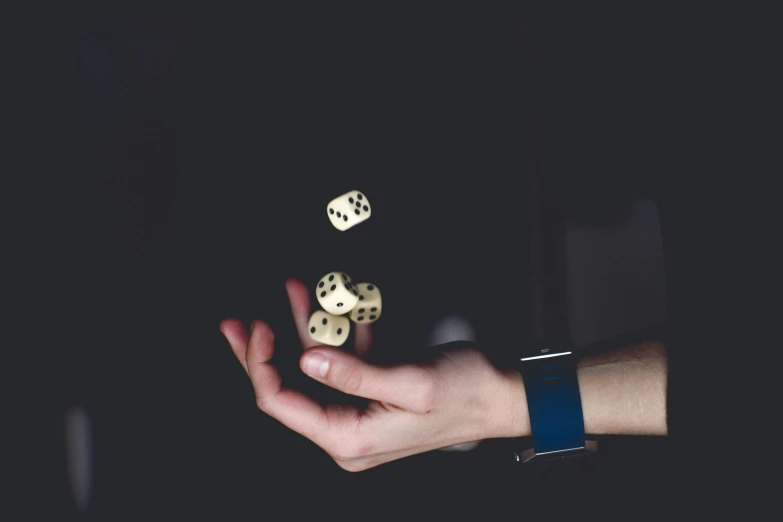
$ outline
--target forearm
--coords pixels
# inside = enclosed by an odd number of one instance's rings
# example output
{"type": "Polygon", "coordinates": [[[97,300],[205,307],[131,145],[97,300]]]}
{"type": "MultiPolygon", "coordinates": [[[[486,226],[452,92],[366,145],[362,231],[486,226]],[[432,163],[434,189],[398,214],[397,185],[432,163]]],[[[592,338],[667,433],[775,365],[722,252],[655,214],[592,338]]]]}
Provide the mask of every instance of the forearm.
{"type": "MultiPolygon", "coordinates": [[[[661,343],[644,343],[584,357],[578,361],[577,372],[584,417],[586,434],[629,435],[667,435],[667,391],[668,367],[665,346],[661,343]]],[[[511,371],[504,374],[504,392],[498,397],[499,411],[505,411],[508,420],[499,419],[501,437],[517,437],[530,436],[531,432],[523,381],[519,372],[511,371]]]]}

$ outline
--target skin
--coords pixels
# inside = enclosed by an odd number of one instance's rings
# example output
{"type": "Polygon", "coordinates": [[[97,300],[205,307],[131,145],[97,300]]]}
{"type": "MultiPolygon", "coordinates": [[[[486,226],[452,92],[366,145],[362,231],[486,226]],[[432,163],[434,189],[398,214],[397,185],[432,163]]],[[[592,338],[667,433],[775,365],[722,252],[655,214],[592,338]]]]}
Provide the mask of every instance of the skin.
{"type": "MultiPolygon", "coordinates": [[[[500,371],[469,342],[453,342],[434,347],[431,360],[394,366],[375,366],[365,360],[372,346],[372,332],[369,324],[355,325],[355,355],[339,348],[320,345],[309,336],[308,325],[311,309],[310,292],[299,280],[291,279],[285,283],[296,328],[304,352],[300,358],[300,368],[306,374],[324,384],[348,394],[369,399],[367,407],[361,410],[349,405],[331,404],[324,407],[299,391],[283,388],[279,372],[270,362],[274,349],[274,333],[265,321],[253,320],[249,333],[240,321],[233,319],[222,320],[220,327],[238,360],[252,381],[258,409],[312,441],[326,451],[341,468],[351,472],[362,471],[401,458],[463,443],[491,438],[526,437],[532,435],[522,374],[514,370],[500,371]]],[[[643,435],[667,436],[668,359],[665,346],[659,342],[646,342],[583,357],[576,363],[586,434],[643,435]]]]}
{"type": "Polygon", "coordinates": [[[233,319],[222,320],[220,328],[252,383],[258,408],[288,427],[308,438],[328,453],[339,466],[347,471],[358,472],[401,458],[461,443],[490,438],[507,437],[529,431],[529,419],[518,406],[520,381],[517,372],[503,373],[496,369],[481,352],[464,342],[442,344],[436,348],[431,362],[386,367],[374,366],[363,360],[373,345],[370,324],[355,325],[355,355],[334,347],[319,345],[310,338],[307,328],[311,309],[310,295],[306,285],[292,278],[285,283],[296,328],[304,352],[300,359],[300,369],[311,377],[333,388],[349,394],[371,399],[364,411],[348,405],[331,404],[324,407],[300,392],[282,387],[279,371],[270,362],[274,349],[274,333],[266,321],[253,320],[249,333],[240,321],[233,319]]]}

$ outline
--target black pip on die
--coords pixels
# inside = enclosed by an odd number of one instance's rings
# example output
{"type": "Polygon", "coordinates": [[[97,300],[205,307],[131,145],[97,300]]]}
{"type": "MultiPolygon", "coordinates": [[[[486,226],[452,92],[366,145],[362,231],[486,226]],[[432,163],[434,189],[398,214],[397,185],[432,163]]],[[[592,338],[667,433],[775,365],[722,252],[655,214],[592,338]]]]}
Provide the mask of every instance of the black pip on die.
{"type": "Polygon", "coordinates": [[[382,304],[381,293],[377,286],[370,283],[357,283],[354,288],[358,291],[358,304],[350,311],[350,318],[353,322],[361,324],[374,322],[380,317],[382,310],[382,304]]]}
{"type": "Polygon", "coordinates": [[[327,208],[327,213],[330,220],[334,227],[341,231],[344,231],[368,219],[371,214],[371,207],[365,195],[358,191],[353,190],[337,197],[328,203],[327,208]]]}
{"type": "Polygon", "coordinates": [[[353,287],[350,277],[341,272],[330,272],[321,279],[316,288],[316,293],[317,299],[320,305],[325,311],[335,315],[343,315],[351,311],[359,301],[359,293],[357,289],[353,287]]]}
{"type": "Polygon", "coordinates": [[[308,325],[308,330],[312,338],[322,344],[334,346],[340,346],[345,342],[349,334],[350,324],[349,320],[345,317],[333,315],[320,310],[313,313],[310,318],[308,325]]]}

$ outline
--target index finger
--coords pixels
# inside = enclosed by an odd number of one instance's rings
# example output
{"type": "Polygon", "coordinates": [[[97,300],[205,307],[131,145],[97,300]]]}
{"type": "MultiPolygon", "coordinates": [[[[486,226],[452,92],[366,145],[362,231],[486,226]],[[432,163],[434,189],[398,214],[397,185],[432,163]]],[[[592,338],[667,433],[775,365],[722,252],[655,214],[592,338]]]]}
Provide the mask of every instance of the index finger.
{"type": "Polygon", "coordinates": [[[319,344],[309,335],[308,326],[311,310],[311,304],[309,292],[307,288],[301,281],[294,279],[288,279],[285,284],[297,332],[304,351],[319,344]]]}

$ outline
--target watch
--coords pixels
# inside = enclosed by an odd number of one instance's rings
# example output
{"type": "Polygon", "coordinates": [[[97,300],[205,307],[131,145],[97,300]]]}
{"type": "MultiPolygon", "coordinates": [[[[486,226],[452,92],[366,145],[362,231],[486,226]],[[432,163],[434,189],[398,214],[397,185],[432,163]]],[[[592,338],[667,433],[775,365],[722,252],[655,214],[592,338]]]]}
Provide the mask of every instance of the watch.
{"type": "Polygon", "coordinates": [[[576,371],[576,360],[572,352],[557,348],[552,345],[538,341],[531,344],[519,360],[519,370],[523,378],[532,433],[533,448],[515,454],[515,461],[525,463],[536,463],[590,455],[597,451],[597,442],[585,440],[583,411],[576,371]]]}

